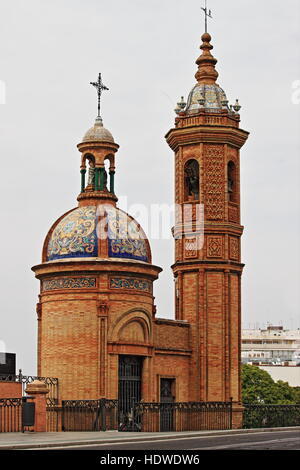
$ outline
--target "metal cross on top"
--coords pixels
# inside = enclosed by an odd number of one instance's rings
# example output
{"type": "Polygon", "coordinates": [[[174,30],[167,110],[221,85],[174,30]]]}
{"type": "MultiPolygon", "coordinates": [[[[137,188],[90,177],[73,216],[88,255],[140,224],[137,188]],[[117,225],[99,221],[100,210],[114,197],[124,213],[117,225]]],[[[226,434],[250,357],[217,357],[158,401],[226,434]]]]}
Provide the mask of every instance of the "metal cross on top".
{"type": "Polygon", "coordinates": [[[108,88],[103,84],[101,76],[101,73],[99,73],[97,82],[90,82],[90,84],[94,86],[97,90],[98,98],[98,116],[96,117],[101,117],[100,114],[100,107],[101,95],[103,90],[109,90],[109,88],[108,88]]]}
{"type": "Polygon", "coordinates": [[[208,10],[207,7],[207,0],[205,0],[205,8],[202,7],[201,9],[204,11],[205,15],[205,33],[207,33],[207,19],[208,17],[212,19],[211,10],[208,10]]]}

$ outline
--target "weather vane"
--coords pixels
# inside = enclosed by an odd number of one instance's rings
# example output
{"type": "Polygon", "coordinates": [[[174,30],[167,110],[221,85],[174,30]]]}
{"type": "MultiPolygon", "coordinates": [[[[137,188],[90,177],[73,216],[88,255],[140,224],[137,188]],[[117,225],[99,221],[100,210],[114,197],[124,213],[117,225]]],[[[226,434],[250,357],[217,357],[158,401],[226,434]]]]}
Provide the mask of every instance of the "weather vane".
{"type": "Polygon", "coordinates": [[[205,8],[201,7],[202,11],[203,10],[205,14],[205,33],[207,33],[207,17],[212,18],[211,12],[212,11],[207,9],[207,0],[205,0],[205,8]]]}
{"type": "Polygon", "coordinates": [[[100,113],[100,109],[101,95],[103,90],[109,90],[109,88],[108,88],[103,84],[101,76],[101,73],[99,73],[97,82],[90,82],[90,84],[94,86],[97,90],[98,98],[98,115],[97,117],[101,118],[100,113]]]}

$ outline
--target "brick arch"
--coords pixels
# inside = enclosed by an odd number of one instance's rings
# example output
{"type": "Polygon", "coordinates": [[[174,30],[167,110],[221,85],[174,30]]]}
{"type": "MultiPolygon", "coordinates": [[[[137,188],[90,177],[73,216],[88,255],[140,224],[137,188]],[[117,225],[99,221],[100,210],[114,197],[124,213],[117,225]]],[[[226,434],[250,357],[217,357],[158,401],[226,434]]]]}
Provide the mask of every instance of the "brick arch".
{"type": "Polygon", "coordinates": [[[127,323],[123,326],[119,332],[119,339],[122,343],[123,341],[128,342],[147,343],[145,336],[146,331],[145,326],[143,323],[135,319],[127,323]]]}
{"type": "Polygon", "coordinates": [[[112,324],[110,328],[108,333],[108,337],[109,341],[115,342],[119,341],[121,336],[124,336],[124,333],[130,329],[130,325],[141,332],[142,332],[144,337],[143,340],[146,344],[151,342],[152,338],[152,329],[151,318],[150,314],[146,310],[140,309],[135,309],[124,313],[112,324]]]}

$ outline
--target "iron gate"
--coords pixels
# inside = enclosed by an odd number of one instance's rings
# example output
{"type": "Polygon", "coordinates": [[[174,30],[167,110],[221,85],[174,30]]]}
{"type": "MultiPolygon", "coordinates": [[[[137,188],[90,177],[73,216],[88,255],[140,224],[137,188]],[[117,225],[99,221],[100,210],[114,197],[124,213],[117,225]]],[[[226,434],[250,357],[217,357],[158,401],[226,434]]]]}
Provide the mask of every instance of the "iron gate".
{"type": "Polygon", "coordinates": [[[134,412],[135,404],[141,401],[141,382],[142,358],[134,356],[119,356],[119,431],[140,431],[139,420],[135,419],[134,412]]]}
{"type": "Polygon", "coordinates": [[[86,431],[95,431],[118,430],[118,400],[111,400],[103,398],[98,400],[62,400],[62,431],[77,431],[81,432],[86,431]]]}

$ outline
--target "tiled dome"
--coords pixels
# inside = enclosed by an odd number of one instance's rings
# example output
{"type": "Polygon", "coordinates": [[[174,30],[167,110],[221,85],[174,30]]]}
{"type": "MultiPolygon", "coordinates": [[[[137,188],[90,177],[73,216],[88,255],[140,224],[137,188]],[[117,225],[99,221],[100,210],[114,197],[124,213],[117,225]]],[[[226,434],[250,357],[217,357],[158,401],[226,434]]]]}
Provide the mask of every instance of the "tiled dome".
{"type": "Polygon", "coordinates": [[[107,237],[107,256],[110,258],[129,259],[147,262],[151,262],[151,255],[148,241],[143,231],[135,220],[123,211],[111,205],[106,205],[102,204],[97,206],[85,206],[79,207],[70,212],[66,215],[55,225],[48,239],[46,249],[47,251],[46,260],[50,261],[71,258],[96,258],[100,256],[98,238],[107,237]]]}
{"type": "Polygon", "coordinates": [[[199,100],[203,100],[203,105],[205,109],[208,109],[213,111],[221,109],[228,105],[223,103],[228,103],[224,90],[216,84],[209,84],[197,83],[193,88],[190,93],[187,101],[187,105],[185,111],[188,113],[198,112],[201,106],[200,105],[199,100]]]}
{"type": "Polygon", "coordinates": [[[103,127],[103,122],[101,118],[97,117],[95,121],[95,122],[94,126],[87,131],[84,136],[82,142],[94,142],[101,141],[110,142],[114,143],[114,139],[110,131],[103,127]]]}

